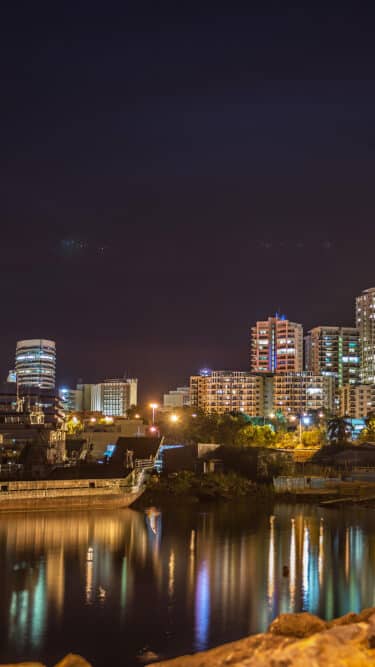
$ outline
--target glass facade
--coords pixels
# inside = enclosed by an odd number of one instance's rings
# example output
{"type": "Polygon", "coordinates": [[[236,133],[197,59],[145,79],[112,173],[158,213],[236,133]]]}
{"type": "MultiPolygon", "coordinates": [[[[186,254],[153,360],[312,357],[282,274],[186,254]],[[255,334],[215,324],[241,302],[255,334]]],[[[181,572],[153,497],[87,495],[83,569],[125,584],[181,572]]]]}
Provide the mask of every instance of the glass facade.
{"type": "Polygon", "coordinates": [[[18,386],[23,387],[34,387],[44,389],[55,389],[56,361],[56,346],[54,341],[43,339],[31,339],[17,342],[16,351],[15,367],[18,386]]]}

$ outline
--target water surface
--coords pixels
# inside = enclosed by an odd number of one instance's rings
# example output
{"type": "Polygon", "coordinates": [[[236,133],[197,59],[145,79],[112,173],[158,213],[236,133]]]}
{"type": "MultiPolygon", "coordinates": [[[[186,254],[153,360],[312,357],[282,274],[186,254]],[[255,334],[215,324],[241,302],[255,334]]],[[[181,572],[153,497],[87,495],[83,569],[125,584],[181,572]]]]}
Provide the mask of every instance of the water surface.
{"type": "Polygon", "coordinates": [[[252,505],[247,502],[198,508],[142,512],[127,510],[93,512],[6,514],[0,516],[0,660],[7,661],[37,658],[51,665],[70,650],[82,654],[97,667],[107,667],[112,660],[127,667],[140,664],[136,655],[147,647],[163,657],[200,650],[253,633],[264,631],[271,620],[281,612],[306,610],[328,619],[375,604],[375,510],[353,508],[324,510],[311,506],[276,505],[272,510],[252,505]]]}

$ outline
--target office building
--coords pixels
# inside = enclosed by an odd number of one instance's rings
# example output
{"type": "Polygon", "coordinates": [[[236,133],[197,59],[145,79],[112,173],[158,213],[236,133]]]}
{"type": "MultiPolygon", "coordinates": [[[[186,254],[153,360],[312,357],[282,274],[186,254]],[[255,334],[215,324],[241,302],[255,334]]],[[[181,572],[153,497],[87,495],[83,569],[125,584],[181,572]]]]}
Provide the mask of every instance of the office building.
{"type": "Polygon", "coordinates": [[[359,334],[360,358],[360,379],[362,384],[375,384],[375,288],[370,288],[363,291],[361,295],[356,298],[356,323],[359,334]]]}
{"type": "Polygon", "coordinates": [[[127,378],[126,382],[129,386],[129,405],[134,407],[137,406],[138,402],[138,379],[136,378],[127,378]]]}
{"type": "Polygon", "coordinates": [[[355,419],[365,419],[369,414],[375,410],[375,385],[351,385],[347,384],[340,388],[340,412],[341,416],[346,416],[355,419]]]}
{"type": "Polygon", "coordinates": [[[76,387],[76,397],[77,411],[87,412],[92,410],[92,393],[93,389],[96,385],[88,383],[83,383],[82,380],[79,380],[76,387]]]}
{"type": "Polygon", "coordinates": [[[207,414],[221,414],[231,412],[242,412],[252,416],[262,416],[264,411],[264,398],[263,394],[264,378],[245,371],[205,371],[204,374],[190,377],[190,402],[192,407],[207,414]]]}
{"type": "Polygon", "coordinates": [[[47,339],[31,339],[29,340],[22,340],[17,342],[16,350],[15,367],[17,383],[19,387],[31,387],[43,389],[55,389],[56,359],[56,349],[55,342],[47,339]]]}
{"type": "Polygon", "coordinates": [[[129,379],[109,379],[97,384],[91,386],[91,411],[100,412],[107,416],[126,416],[127,410],[133,405],[137,405],[137,392],[138,380],[134,378],[129,379]]]}
{"type": "Polygon", "coordinates": [[[262,373],[302,372],[303,368],[303,328],[301,324],[291,322],[284,316],[280,316],[276,313],[275,317],[270,317],[264,321],[258,321],[255,326],[251,328],[251,372],[262,373]]]}
{"type": "Polygon", "coordinates": [[[305,339],[305,369],[316,375],[320,374],[334,377],[339,388],[347,384],[355,384],[359,382],[360,372],[359,334],[357,329],[353,327],[319,326],[309,331],[305,339]]]}
{"type": "Polygon", "coordinates": [[[190,387],[177,387],[177,390],[170,390],[168,393],[164,394],[163,401],[163,407],[167,409],[171,409],[180,408],[186,407],[190,405],[190,387]]]}
{"type": "Polygon", "coordinates": [[[316,375],[307,371],[297,373],[275,374],[272,381],[273,389],[273,412],[281,412],[286,418],[290,415],[299,415],[319,410],[324,410],[329,413],[333,413],[335,408],[335,379],[331,376],[316,375]]]}

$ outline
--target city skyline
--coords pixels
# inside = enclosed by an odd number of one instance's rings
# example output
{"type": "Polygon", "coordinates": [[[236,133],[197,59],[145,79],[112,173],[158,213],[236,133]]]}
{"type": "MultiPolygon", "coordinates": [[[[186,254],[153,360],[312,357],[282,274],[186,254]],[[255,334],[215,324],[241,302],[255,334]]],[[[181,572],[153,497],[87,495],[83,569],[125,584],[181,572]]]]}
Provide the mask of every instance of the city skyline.
{"type": "MultiPolygon", "coordinates": [[[[285,314],[280,314],[276,312],[274,315],[269,315],[268,319],[255,321],[249,327],[248,332],[250,335],[248,341],[248,364],[235,368],[236,371],[245,372],[261,373],[266,371],[266,367],[262,368],[258,363],[260,358],[254,361],[254,350],[258,345],[262,345],[263,355],[265,350],[261,337],[258,342],[259,332],[266,341],[266,329],[263,327],[270,327],[269,336],[275,327],[281,327],[279,334],[283,336],[284,326],[288,332],[290,327],[294,328],[290,330],[292,336],[294,336],[294,330],[298,332],[298,359],[294,363],[295,355],[292,349],[288,351],[293,352],[293,357],[287,362],[282,359],[289,359],[285,355],[288,350],[283,349],[283,337],[280,342],[280,350],[277,351],[277,355],[281,352],[281,367],[277,368],[278,363],[271,359],[271,347],[267,353],[267,362],[260,362],[261,363],[271,364],[267,372],[284,372],[308,370],[312,370],[310,355],[308,348],[312,333],[317,331],[328,332],[330,339],[334,330],[350,333],[352,331],[357,331],[356,326],[344,327],[341,322],[334,325],[321,324],[315,325],[310,329],[307,329],[302,322],[291,322],[285,314]],[[305,344],[305,349],[303,352],[303,340],[305,344]],[[284,363],[288,364],[283,368],[284,363]],[[272,366],[276,363],[275,368],[272,366]],[[291,361],[292,365],[288,362],[291,361]]],[[[64,376],[64,371],[61,373],[57,372],[56,389],[59,390],[66,388],[73,390],[79,382],[88,382],[93,385],[99,382],[108,382],[109,374],[100,376],[95,376],[89,375],[90,379],[80,377],[77,373],[71,376],[71,381],[65,382],[60,378],[64,376]]],[[[158,401],[164,393],[172,389],[173,385],[167,383],[166,377],[169,373],[164,371],[159,379],[160,392],[154,388],[150,389],[146,386],[146,390],[141,377],[140,393],[140,402],[146,402],[157,397],[158,401]]],[[[190,368],[184,379],[181,372],[177,370],[176,375],[177,378],[175,386],[195,375],[203,368],[210,368],[215,371],[220,370],[230,371],[230,367],[220,363],[215,366],[212,364],[203,364],[198,368],[190,368]]],[[[369,294],[371,299],[369,323],[372,327],[372,298],[375,288],[365,288],[354,299],[356,320],[355,325],[359,325],[358,318],[358,302],[369,294]]],[[[342,386],[338,376],[338,367],[334,366],[339,362],[336,359],[332,368],[332,373],[339,382],[338,386],[342,386]]],[[[126,379],[130,374],[125,371],[122,376],[118,373],[113,375],[117,380],[126,379]]],[[[23,343],[31,344],[38,343],[42,343],[44,340],[32,340],[20,341],[16,344],[23,343]]],[[[323,366],[321,370],[315,365],[315,370],[317,374],[327,374],[327,367],[325,371],[323,366]]],[[[359,376],[354,379],[349,381],[360,385],[359,376]]],[[[288,342],[293,348],[294,342],[294,338],[288,342]]],[[[54,341],[50,342],[55,345],[54,341]]],[[[341,354],[346,353],[345,350],[341,354]]],[[[327,354],[331,355],[331,351],[327,354]]],[[[333,364],[329,363],[328,366],[333,364]]]]}

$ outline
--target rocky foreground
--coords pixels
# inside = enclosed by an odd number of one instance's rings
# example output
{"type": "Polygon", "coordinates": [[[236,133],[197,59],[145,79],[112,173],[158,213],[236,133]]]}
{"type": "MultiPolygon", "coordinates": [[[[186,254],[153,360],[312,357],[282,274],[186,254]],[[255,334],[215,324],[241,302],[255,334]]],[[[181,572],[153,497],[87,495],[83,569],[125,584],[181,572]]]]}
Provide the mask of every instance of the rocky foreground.
{"type": "MultiPolygon", "coordinates": [[[[362,667],[375,666],[375,608],[364,609],[360,614],[350,613],[333,621],[326,622],[315,616],[307,613],[293,614],[282,614],[273,621],[266,633],[251,636],[198,654],[185,656],[162,662],[152,662],[154,667],[306,667],[362,667]]],[[[87,661],[77,655],[68,655],[54,667],[92,667],[87,661]]],[[[40,662],[19,663],[17,667],[44,667],[40,662]]],[[[149,654],[142,657],[143,664],[156,657],[149,654]]],[[[11,664],[2,667],[16,667],[11,664]]]]}

